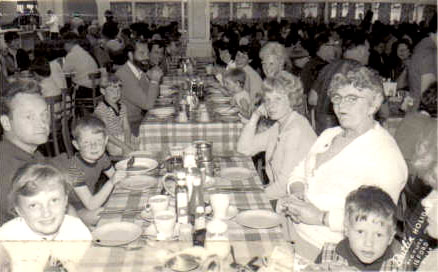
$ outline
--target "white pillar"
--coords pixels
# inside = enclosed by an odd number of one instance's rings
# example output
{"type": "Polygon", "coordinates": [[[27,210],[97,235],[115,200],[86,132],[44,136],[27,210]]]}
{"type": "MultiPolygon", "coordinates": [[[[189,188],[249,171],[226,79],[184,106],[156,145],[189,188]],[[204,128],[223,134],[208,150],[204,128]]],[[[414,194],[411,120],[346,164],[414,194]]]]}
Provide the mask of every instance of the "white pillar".
{"type": "MultiPolygon", "coordinates": [[[[100,25],[103,25],[105,22],[105,18],[104,14],[106,10],[110,10],[110,0],[96,0],[98,15],[98,20],[100,25]]],[[[58,2],[63,2],[61,1],[60,1],[58,2]]]]}
{"type": "Polygon", "coordinates": [[[181,29],[182,35],[185,31],[185,13],[186,15],[185,6],[185,1],[183,0],[181,0],[181,29]]]}
{"type": "Polygon", "coordinates": [[[229,4],[230,10],[230,16],[229,20],[232,21],[234,17],[234,7],[233,0],[230,0],[229,4]]]}
{"type": "Polygon", "coordinates": [[[186,55],[189,57],[210,57],[212,54],[212,48],[210,38],[210,0],[188,0],[187,6],[188,22],[188,38],[187,51],[186,55]]]}
{"type": "Polygon", "coordinates": [[[328,1],[325,1],[324,14],[324,22],[325,24],[329,24],[330,20],[330,14],[331,10],[330,9],[330,5],[328,1]]]}

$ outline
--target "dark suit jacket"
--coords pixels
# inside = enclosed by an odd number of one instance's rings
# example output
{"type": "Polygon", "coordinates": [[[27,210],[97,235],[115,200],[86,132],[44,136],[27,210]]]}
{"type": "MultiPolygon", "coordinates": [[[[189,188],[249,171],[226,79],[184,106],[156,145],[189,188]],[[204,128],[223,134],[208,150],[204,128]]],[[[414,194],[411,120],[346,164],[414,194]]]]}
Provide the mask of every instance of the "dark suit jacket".
{"type": "Polygon", "coordinates": [[[156,99],[159,93],[159,86],[151,85],[145,73],[143,73],[140,80],[137,79],[130,68],[127,63],[126,63],[117,70],[116,75],[122,82],[122,101],[127,107],[128,118],[133,134],[138,136],[138,128],[144,116],[143,111],[153,108],[156,99]]]}

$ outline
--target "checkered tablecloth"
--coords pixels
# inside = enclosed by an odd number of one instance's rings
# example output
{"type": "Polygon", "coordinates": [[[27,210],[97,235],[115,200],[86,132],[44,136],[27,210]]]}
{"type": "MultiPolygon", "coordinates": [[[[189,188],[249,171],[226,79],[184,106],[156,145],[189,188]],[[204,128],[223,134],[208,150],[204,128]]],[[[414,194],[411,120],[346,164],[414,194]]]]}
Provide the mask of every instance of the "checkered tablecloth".
{"type": "Polygon", "coordinates": [[[186,123],[179,123],[171,121],[165,122],[152,122],[146,121],[141,124],[138,140],[140,150],[157,151],[163,151],[168,150],[170,146],[176,145],[187,146],[198,140],[204,140],[212,142],[213,146],[212,150],[214,155],[225,155],[235,153],[237,149],[237,144],[243,125],[239,122],[223,122],[219,121],[215,122],[205,123],[190,122],[186,123]]]}
{"type": "MultiPolygon", "coordinates": [[[[187,242],[179,241],[168,242],[162,241],[148,241],[146,246],[139,250],[131,251],[116,247],[112,248],[92,246],[80,265],[84,271],[153,271],[152,266],[160,264],[160,256],[167,251],[177,251],[189,246],[187,242]]],[[[232,219],[227,221],[229,242],[234,246],[238,260],[245,262],[255,256],[269,256],[274,246],[287,243],[284,229],[280,226],[268,229],[252,229],[239,225],[232,219]]],[[[151,196],[157,194],[161,191],[160,187],[144,192],[128,191],[122,188],[117,187],[105,205],[105,211],[124,210],[124,212],[102,215],[97,227],[113,222],[132,222],[139,225],[144,229],[152,224],[140,218],[139,214],[151,196]]],[[[235,188],[250,186],[261,186],[261,182],[256,172],[251,159],[246,157],[221,157],[215,159],[215,163],[222,169],[230,167],[243,167],[251,170],[254,175],[247,179],[235,181],[231,181],[218,177],[214,186],[229,186],[235,188]]],[[[250,192],[228,192],[230,196],[230,205],[236,206],[238,210],[259,209],[273,210],[264,192],[250,192]]]]}

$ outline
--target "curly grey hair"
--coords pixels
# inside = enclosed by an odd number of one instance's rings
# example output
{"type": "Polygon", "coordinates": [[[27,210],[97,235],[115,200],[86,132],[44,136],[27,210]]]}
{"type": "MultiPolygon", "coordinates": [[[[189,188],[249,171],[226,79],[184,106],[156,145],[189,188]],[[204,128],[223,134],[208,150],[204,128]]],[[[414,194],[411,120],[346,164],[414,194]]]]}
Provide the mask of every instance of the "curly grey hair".
{"type": "Polygon", "coordinates": [[[278,58],[279,60],[284,62],[285,59],[287,55],[286,50],[284,46],[277,42],[267,42],[261,49],[259,55],[262,60],[266,58],[268,56],[272,55],[278,58]]]}
{"type": "Polygon", "coordinates": [[[328,90],[329,97],[337,90],[345,86],[351,85],[358,89],[359,91],[368,90],[376,95],[380,95],[384,98],[384,94],[383,83],[381,77],[375,71],[368,68],[356,61],[348,60],[344,60],[344,63],[340,65],[337,71],[334,75],[331,81],[328,90]]]}

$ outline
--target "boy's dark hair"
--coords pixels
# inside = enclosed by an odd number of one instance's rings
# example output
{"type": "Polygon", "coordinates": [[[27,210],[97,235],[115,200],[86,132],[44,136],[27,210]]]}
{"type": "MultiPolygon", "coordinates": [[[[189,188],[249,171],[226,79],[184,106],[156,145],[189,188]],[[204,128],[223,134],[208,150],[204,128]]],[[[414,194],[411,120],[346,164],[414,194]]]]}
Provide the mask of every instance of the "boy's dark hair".
{"type": "Polygon", "coordinates": [[[94,134],[103,133],[106,137],[106,134],[107,136],[105,123],[95,115],[87,115],[75,122],[72,128],[72,133],[73,139],[78,140],[79,140],[81,131],[87,128],[92,129],[94,134]]]}
{"type": "Polygon", "coordinates": [[[18,39],[19,39],[19,36],[17,32],[13,31],[9,32],[6,32],[4,36],[4,40],[6,44],[10,44],[13,40],[18,39]]]}
{"type": "Polygon", "coordinates": [[[16,95],[21,94],[34,94],[41,95],[41,89],[37,81],[33,79],[19,79],[9,84],[1,97],[0,102],[0,115],[6,115],[10,117],[10,114],[12,110],[11,105],[12,100],[14,99],[16,95]]]}
{"type": "Polygon", "coordinates": [[[49,63],[45,57],[39,57],[35,58],[30,67],[30,71],[42,77],[46,78],[50,76],[51,74],[50,68],[50,64],[49,63]]]}
{"type": "Polygon", "coordinates": [[[395,228],[397,222],[396,215],[396,206],[393,201],[391,197],[384,191],[380,188],[375,186],[368,186],[364,185],[356,190],[351,192],[347,197],[345,204],[345,220],[357,222],[367,220],[369,215],[372,214],[380,217],[391,223],[394,228],[395,228]]]}
{"type": "Polygon", "coordinates": [[[160,48],[163,48],[164,50],[165,45],[163,41],[159,40],[152,40],[154,41],[150,41],[148,44],[148,48],[150,52],[155,44],[156,45],[160,48]]]}
{"type": "Polygon", "coordinates": [[[133,53],[135,52],[137,45],[138,44],[144,44],[148,45],[148,44],[147,40],[143,39],[136,39],[133,44],[128,44],[124,47],[123,52],[123,53],[127,60],[128,59],[128,55],[130,52],[133,53]]]}
{"type": "Polygon", "coordinates": [[[366,41],[368,41],[368,36],[365,31],[359,30],[348,30],[343,33],[342,37],[343,41],[342,45],[343,47],[343,53],[344,51],[349,50],[362,45],[365,45],[366,41]]]}
{"type": "Polygon", "coordinates": [[[66,44],[67,43],[78,44],[79,37],[76,33],[72,32],[69,32],[65,33],[62,37],[62,38],[66,44]]]}
{"type": "Polygon", "coordinates": [[[330,32],[326,31],[322,32],[321,32],[315,35],[314,41],[309,47],[309,54],[313,56],[315,56],[318,51],[321,47],[323,45],[329,42],[330,40],[330,32]]]}

